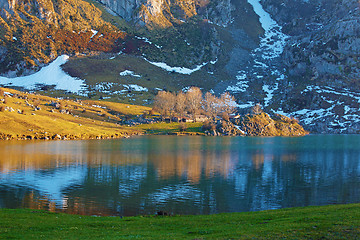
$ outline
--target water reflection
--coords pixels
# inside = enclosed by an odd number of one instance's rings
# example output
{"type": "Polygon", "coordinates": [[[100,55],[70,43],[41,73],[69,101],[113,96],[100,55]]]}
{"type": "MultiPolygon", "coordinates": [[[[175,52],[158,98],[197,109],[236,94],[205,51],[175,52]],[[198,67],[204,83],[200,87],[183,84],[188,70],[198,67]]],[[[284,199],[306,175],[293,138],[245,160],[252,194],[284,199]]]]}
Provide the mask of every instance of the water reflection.
{"type": "Polygon", "coordinates": [[[9,208],[20,207],[43,209],[81,214],[112,215],[127,215],[152,214],[159,210],[182,214],[202,214],[237,211],[247,211],[288,207],[337,203],[360,202],[360,136],[345,136],[311,136],[300,138],[255,138],[165,137],[145,137],[122,140],[96,141],[19,142],[0,142],[0,206],[9,208]]]}

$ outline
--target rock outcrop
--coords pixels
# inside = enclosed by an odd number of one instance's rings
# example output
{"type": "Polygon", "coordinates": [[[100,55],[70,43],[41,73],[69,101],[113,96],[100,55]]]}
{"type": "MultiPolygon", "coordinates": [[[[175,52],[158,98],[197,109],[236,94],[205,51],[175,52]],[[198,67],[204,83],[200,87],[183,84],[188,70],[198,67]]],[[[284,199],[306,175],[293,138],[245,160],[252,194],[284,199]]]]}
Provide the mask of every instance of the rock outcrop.
{"type": "Polygon", "coordinates": [[[290,76],[298,78],[309,78],[317,81],[321,81],[325,82],[331,86],[342,86],[341,82],[347,82],[356,81],[356,85],[348,87],[358,88],[360,84],[359,80],[360,72],[360,64],[358,60],[360,53],[360,15],[359,4],[357,0],[327,1],[314,0],[305,5],[303,1],[291,1],[284,6],[274,6],[275,2],[270,0],[264,0],[264,4],[268,6],[267,9],[280,21],[285,25],[285,30],[293,36],[290,40],[284,52],[284,62],[288,69],[290,76]],[[303,7],[304,14],[298,16],[298,12],[289,10],[295,6],[303,7]],[[287,14],[283,13],[288,9],[287,14]]]}
{"type": "Polygon", "coordinates": [[[201,15],[201,18],[207,19],[219,25],[225,26],[231,22],[231,12],[234,8],[230,0],[220,0],[216,1],[210,0],[98,0],[127,21],[131,21],[143,26],[151,27],[168,27],[173,26],[173,23],[179,23],[183,22],[187,19],[197,15],[201,15]]]}
{"type": "Polygon", "coordinates": [[[292,119],[282,115],[276,114],[272,117],[266,113],[259,113],[261,114],[250,115],[246,115],[235,121],[236,125],[249,136],[303,136],[309,134],[309,132],[303,129],[296,119],[292,119]]]}
{"type": "Polygon", "coordinates": [[[231,121],[220,120],[215,124],[208,123],[204,125],[206,135],[215,136],[303,136],[309,134],[299,123],[296,119],[286,117],[286,116],[278,114],[274,114],[272,117],[266,113],[262,112],[258,114],[248,114],[241,117],[237,119],[231,119],[231,121]]]}

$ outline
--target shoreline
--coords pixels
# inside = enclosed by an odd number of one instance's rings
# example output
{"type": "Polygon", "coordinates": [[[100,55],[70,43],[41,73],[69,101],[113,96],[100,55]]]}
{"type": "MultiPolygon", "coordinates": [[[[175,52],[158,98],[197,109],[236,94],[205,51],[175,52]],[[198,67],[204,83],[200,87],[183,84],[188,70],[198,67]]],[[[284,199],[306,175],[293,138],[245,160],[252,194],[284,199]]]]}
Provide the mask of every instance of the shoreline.
{"type": "Polygon", "coordinates": [[[215,121],[188,122],[184,123],[159,121],[157,113],[149,113],[154,111],[149,107],[121,103],[92,100],[68,99],[56,98],[35,94],[22,92],[12,89],[0,88],[0,140],[77,140],[126,138],[136,135],[197,135],[220,136],[302,136],[308,134],[296,120],[280,115],[271,116],[264,112],[253,115],[238,116],[227,120],[220,118],[215,121]]]}

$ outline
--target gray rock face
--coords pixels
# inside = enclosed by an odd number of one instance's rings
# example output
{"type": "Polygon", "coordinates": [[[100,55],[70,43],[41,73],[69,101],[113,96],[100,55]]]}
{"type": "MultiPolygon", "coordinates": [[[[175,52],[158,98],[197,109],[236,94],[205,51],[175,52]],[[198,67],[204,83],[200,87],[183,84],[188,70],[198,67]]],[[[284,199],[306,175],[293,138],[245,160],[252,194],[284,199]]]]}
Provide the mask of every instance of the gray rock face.
{"type": "Polygon", "coordinates": [[[102,3],[126,20],[128,21],[132,20],[134,16],[134,11],[146,0],[98,0],[102,3]]]}
{"type": "Polygon", "coordinates": [[[166,15],[167,20],[173,17],[178,18],[182,20],[188,16],[186,15],[200,14],[215,23],[222,26],[227,26],[231,21],[231,12],[235,9],[231,3],[231,0],[220,0],[216,1],[204,0],[185,0],[181,1],[173,0],[98,0],[127,21],[151,21],[155,18],[160,17],[162,15],[166,15]],[[146,15],[138,10],[142,6],[146,8],[146,15]],[[162,14],[165,10],[166,14],[162,14]],[[211,6],[208,4],[212,2],[211,6]]]}
{"type": "Polygon", "coordinates": [[[298,77],[312,78],[314,80],[322,81],[329,78],[334,78],[344,80],[359,78],[358,72],[359,66],[359,61],[355,60],[359,58],[360,54],[360,14],[358,1],[354,0],[343,0],[339,1],[331,0],[327,1],[317,0],[302,1],[298,0],[292,0],[283,5],[279,5],[278,1],[270,0],[262,0],[268,11],[279,21],[285,26],[284,29],[289,34],[293,36],[284,52],[284,62],[288,69],[291,76],[298,77]],[[293,11],[301,8],[301,11],[293,11]]]}
{"type": "Polygon", "coordinates": [[[262,0],[263,7],[282,25],[284,30],[290,37],[282,55],[282,62],[287,70],[289,84],[282,95],[276,96],[277,100],[282,102],[282,109],[300,119],[301,123],[313,132],[326,133],[358,133],[359,131],[360,67],[360,6],[357,0],[310,0],[306,1],[300,0],[290,0],[283,3],[275,0],[262,0]]]}
{"type": "Polygon", "coordinates": [[[16,4],[16,0],[0,0],[0,16],[2,17],[6,17],[6,13],[12,13],[14,8],[16,4]]]}

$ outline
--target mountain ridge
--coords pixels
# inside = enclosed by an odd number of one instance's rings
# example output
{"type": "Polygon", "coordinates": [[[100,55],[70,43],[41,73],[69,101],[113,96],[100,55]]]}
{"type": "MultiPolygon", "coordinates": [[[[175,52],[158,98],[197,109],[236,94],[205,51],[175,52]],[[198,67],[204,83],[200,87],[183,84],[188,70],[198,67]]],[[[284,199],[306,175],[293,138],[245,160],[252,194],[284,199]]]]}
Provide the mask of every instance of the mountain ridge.
{"type": "MultiPolygon", "coordinates": [[[[70,74],[78,72],[74,67],[79,65],[83,57],[87,58],[92,55],[87,62],[94,64],[104,64],[104,70],[113,65],[112,69],[100,75],[86,70],[86,64],[82,68],[84,72],[80,74],[88,86],[89,95],[99,97],[125,90],[121,84],[131,83],[136,80],[131,76],[119,76],[119,72],[133,71],[136,65],[144,67],[137,69],[137,84],[149,89],[148,93],[131,92],[126,95],[114,97],[115,101],[142,99],[148,104],[159,89],[180,90],[189,86],[198,86],[218,94],[227,91],[236,96],[238,104],[242,109],[260,102],[268,112],[282,113],[298,118],[311,132],[326,133],[355,133],[360,130],[359,96],[360,72],[359,3],[355,0],[328,1],[316,0],[292,0],[285,3],[273,0],[253,0],[245,1],[223,0],[219,1],[171,0],[158,1],[148,0],[99,0],[103,5],[92,2],[89,7],[100,9],[98,22],[108,27],[109,31],[100,31],[97,36],[97,40],[104,32],[111,33],[106,44],[100,41],[92,49],[82,48],[81,40],[74,51],[71,47],[65,51],[58,48],[56,54],[67,53],[73,56],[84,53],[88,55],[77,59],[71,58],[64,68],[70,74]],[[151,64],[165,67],[151,72],[144,70],[150,66],[144,63],[144,59],[151,64]],[[201,66],[197,71],[185,76],[173,69],[196,69],[201,66]],[[98,86],[107,83],[120,86],[116,88],[109,87],[106,94],[98,86]],[[105,21],[100,19],[110,12],[112,16],[105,21]],[[119,23],[117,15],[123,16],[123,20],[119,23]],[[135,63],[131,67],[126,61],[135,63]],[[109,55],[98,54],[105,51],[109,55]]],[[[8,46],[17,49],[13,36],[2,30],[0,34],[0,47],[0,62],[8,61],[8,46]]],[[[25,64],[19,65],[19,58],[12,58],[14,70],[0,69],[4,73],[9,76],[28,74],[27,67],[32,64],[30,54],[24,54],[25,64]]],[[[33,62],[35,71],[53,58],[49,58],[50,54],[44,54],[43,61],[33,62]]],[[[92,37],[95,19],[89,19],[88,23],[86,42],[92,37]]],[[[52,22],[56,18],[45,16],[42,10],[38,8],[37,18],[52,22]]],[[[74,14],[63,17],[77,26],[81,25],[81,18],[74,21],[74,14]]],[[[6,29],[4,9],[0,23],[6,29]]],[[[0,6],[4,5],[5,0],[0,0],[0,6]]]]}

